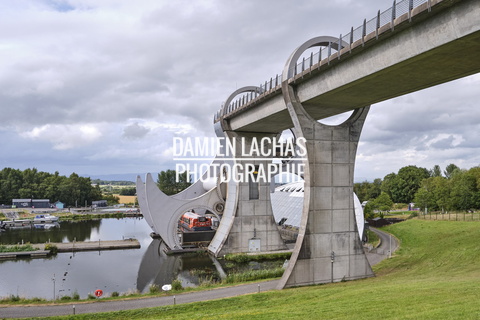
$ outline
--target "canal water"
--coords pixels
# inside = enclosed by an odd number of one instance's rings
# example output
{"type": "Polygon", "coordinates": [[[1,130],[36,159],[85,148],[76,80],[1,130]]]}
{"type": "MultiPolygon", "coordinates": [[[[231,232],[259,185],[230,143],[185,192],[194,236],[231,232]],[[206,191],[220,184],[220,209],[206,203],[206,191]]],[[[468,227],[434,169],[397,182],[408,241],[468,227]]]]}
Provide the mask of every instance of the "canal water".
{"type": "Polygon", "coordinates": [[[61,221],[57,227],[49,229],[19,229],[0,232],[0,244],[60,242],[109,240],[136,239],[142,244],[140,249],[62,253],[43,259],[0,260],[0,298],[15,296],[30,298],[56,299],[78,293],[81,298],[86,298],[96,290],[101,289],[107,296],[114,292],[125,294],[137,292],[147,293],[153,283],[161,288],[164,284],[171,284],[173,279],[179,279],[184,287],[198,285],[198,279],[191,270],[215,270],[214,260],[207,255],[178,255],[168,256],[163,252],[164,244],[159,240],[152,239],[149,235],[151,230],[143,218],[123,218],[80,221],[61,221]]]}

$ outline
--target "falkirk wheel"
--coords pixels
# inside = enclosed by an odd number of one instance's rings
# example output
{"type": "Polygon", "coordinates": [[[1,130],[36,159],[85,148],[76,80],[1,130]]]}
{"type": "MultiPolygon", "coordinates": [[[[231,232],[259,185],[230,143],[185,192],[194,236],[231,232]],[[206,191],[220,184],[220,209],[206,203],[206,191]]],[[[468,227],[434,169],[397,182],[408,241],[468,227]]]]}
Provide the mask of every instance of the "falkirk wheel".
{"type": "MultiPolygon", "coordinates": [[[[221,179],[225,173],[219,171],[219,165],[224,164],[229,168],[243,161],[238,154],[233,157],[217,156],[208,171],[198,180],[189,187],[178,194],[168,196],[159,189],[151,174],[147,174],[145,182],[138,176],[136,185],[139,204],[145,218],[152,230],[160,236],[168,247],[173,250],[182,249],[182,245],[177,233],[178,221],[183,214],[194,209],[212,213],[218,218],[219,224],[208,250],[216,256],[225,254],[251,251],[253,242],[256,250],[264,252],[287,249],[285,244],[280,235],[273,215],[270,201],[271,183],[264,182],[257,185],[258,197],[252,200],[248,195],[250,184],[230,179],[221,179]]],[[[220,154],[225,155],[226,139],[236,140],[244,142],[246,138],[224,131],[220,122],[214,124],[216,134],[220,142],[220,154]]],[[[258,87],[247,87],[235,91],[227,100],[226,107],[231,100],[240,93],[258,91],[258,87]]],[[[266,162],[259,158],[256,163],[266,162]]]]}
{"type": "MultiPolygon", "coordinates": [[[[294,158],[282,162],[282,164],[300,162],[305,166],[301,175],[304,179],[303,203],[298,235],[290,260],[279,283],[278,288],[357,279],[374,276],[365,255],[355,220],[353,186],[353,175],[357,146],[369,106],[355,110],[344,123],[334,126],[324,125],[311,117],[297,98],[295,83],[289,81],[299,58],[308,48],[325,46],[338,50],[348,45],[335,37],[315,37],[297,48],[288,59],[283,72],[280,89],[289,115],[292,121],[294,137],[303,141],[305,154],[301,161],[294,158]]],[[[182,214],[195,208],[201,208],[218,216],[221,221],[207,250],[215,256],[231,253],[252,251],[252,243],[255,242],[255,250],[262,252],[284,250],[286,246],[281,237],[272,211],[270,182],[260,182],[254,183],[221,178],[226,174],[213,164],[224,164],[228,166],[251,164],[256,168],[272,165],[272,159],[264,156],[248,157],[235,149],[231,157],[217,156],[212,164],[208,180],[200,180],[176,195],[168,196],[159,190],[151,175],[147,174],[145,183],[137,176],[137,193],[140,206],[146,220],[154,231],[159,234],[169,249],[183,249],[177,233],[177,223],[182,214]]],[[[248,147],[264,139],[278,138],[281,133],[237,132],[230,127],[229,117],[234,116],[238,105],[230,103],[240,94],[245,94],[251,98],[262,94],[264,89],[252,86],[242,88],[232,93],[216,116],[214,124],[215,133],[223,142],[222,148],[227,148],[226,142],[237,142],[248,147]]]]}

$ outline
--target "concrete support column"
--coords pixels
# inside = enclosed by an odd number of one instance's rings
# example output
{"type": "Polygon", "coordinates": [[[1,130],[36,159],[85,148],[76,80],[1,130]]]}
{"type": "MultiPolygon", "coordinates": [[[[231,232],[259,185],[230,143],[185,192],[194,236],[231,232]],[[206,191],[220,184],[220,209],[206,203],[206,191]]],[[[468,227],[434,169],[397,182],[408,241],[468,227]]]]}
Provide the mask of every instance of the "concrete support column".
{"type": "Polygon", "coordinates": [[[305,138],[307,153],[305,164],[305,184],[304,205],[298,239],[288,266],[279,284],[279,289],[286,287],[325,283],[371,277],[373,273],[364,253],[361,241],[357,232],[354,211],[353,188],[354,167],[357,147],[360,135],[369,107],[355,110],[351,117],[341,125],[335,126],[330,126],[319,123],[310,117],[298,101],[293,88],[286,81],[283,85],[284,98],[293,121],[297,139],[301,137],[305,138]]]}
{"type": "Polygon", "coordinates": [[[236,204],[232,203],[227,199],[223,220],[220,227],[230,229],[218,232],[208,249],[217,256],[229,253],[251,252],[256,251],[261,252],[281,250],[286,249],[275,222],[270,201],[270,185],[269,181],[250,182],[249,174],[245,175],[244,169],[249,172],[265,169],[271,163],[271,159],[249,153],[253,141],[260,142],[263,137],[273,138],[277,135],[246,133],[226,132],[226,136],[234,141],[235,148],[234,163],[240,169],[238,177],[240,181],[233,186],[231,180],[226,187],[231,189],[236,188],[236,195],[231,194],[231,190],[227,190],[228,197],[236,197],[236,204]]]}

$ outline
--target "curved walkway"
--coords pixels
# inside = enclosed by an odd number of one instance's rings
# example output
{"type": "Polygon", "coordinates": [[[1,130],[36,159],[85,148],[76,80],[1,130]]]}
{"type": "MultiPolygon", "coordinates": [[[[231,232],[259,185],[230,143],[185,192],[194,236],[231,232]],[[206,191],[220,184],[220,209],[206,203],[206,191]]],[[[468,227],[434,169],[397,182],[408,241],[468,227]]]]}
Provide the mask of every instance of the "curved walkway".
{"type": "MultiPolygon", "coordinates": [[[[271,280],[273,281],[260,282],[194,292],[158,297],[154,297],[126,300],[89,302],[80,302],[73,304],[49,305],[5,307],[0,307],[0,318],[14,318],[43,317],[65,315],[92,313],[146,308],[211,300],[225,298],[254,293],[274,290],[280,280],[271,280]]],[[[371,228],[372,231],[378,234],[381,240],[380,246],[366,254],[371,265],[375,265],[390,255],[390,249],[393,253],[398,247],[398,242],[395,237],[377,229],[371,228]]]]}
{"type": "Polygon", "coordinates": [[[392,253],[398,249],[399,245],[397,238],[390,234],[375,228],[371,227],[370,226],[370,230],[374,232],[379,236],[380,240],[380,245],[369,252],[367,252],[367,258],[369,262],[372,266],[377,264],[387,257],[391,257],[392,253]]]}

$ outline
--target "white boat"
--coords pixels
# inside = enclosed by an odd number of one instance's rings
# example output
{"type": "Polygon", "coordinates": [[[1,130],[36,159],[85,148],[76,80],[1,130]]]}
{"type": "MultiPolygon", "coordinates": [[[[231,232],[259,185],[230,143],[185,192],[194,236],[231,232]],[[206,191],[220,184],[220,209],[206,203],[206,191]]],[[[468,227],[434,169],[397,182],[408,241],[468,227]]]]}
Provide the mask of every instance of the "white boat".
{"type": "Polygon", "coordinates": [[[40,214],[36,215],[33,221],[35,222],[33,223],[49,223],[56,222],[58,221],[58,217],[48,214],[40,214]]]}

